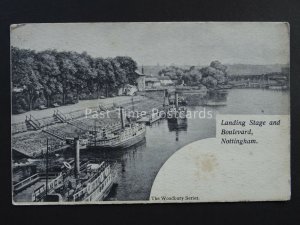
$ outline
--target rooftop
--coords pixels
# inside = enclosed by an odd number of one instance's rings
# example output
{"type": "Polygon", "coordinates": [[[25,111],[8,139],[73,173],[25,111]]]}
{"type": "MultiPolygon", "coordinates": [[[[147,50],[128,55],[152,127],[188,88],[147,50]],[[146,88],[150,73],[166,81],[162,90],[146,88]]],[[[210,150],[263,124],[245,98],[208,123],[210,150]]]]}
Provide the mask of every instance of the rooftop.
{"type": "Polygon", "coordinates": [[[168,76],[158,76],[157,79],[162,80],[170,80],[171,81],[170,77],[168,76]]]}
{"type": "Polygon", "coordinates": [[[146,75],[137,70],[135,70],[135,73],[140,76],[144,76],[146,75]]]}
{"type": "Polygon", "coordinates": [[[159,80],[157,76],[154,76],[146,75],[145,79],[146,77],[146,81],[159,82],[159,80]]]}

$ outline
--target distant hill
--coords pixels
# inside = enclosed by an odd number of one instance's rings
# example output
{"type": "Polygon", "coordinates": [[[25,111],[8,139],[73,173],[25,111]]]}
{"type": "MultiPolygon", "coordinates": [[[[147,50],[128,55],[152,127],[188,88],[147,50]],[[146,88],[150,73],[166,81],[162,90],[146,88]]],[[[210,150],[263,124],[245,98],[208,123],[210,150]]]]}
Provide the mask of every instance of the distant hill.
{"type": "Polygon", "coordinates": [[[231,65],[225,65],[229,68],[227,68],[227,73],[230,75],[257,75],[275,72],[281,72],[281,69],[285,67],[288,67],[288,65],[282,64],[264,65],[259,65],[241,64],[233,64],[231,65]]]}
{"type": "MultiPolygon", "coordinates": [[[[168,67],[171,66],[171,65],[144,65],[143,64],[144,72],[147,76],[148,75],[152,74],[154,76],[158,76],[159,71],[168,67]]],[[[192,66],[190,65],[172,65],[172,66],[181,67],[179,68],[188,69],[192,66]]],[[[138,66],[138,69],[141,73],[142,69],[142,66],[138,66]]],[[[202,67],[196,66],[197,68],[201,68],[202,67]]]]}
{"type": "MultiPolygon", "coordinates": [[[[257,75],[275,72],[281,72],[281,68],[288,67],[288,65],[284,64],[261,65],[242,64],[227,64],[227,73],[230,75],[257,75]]],[[[159,71],[169,66],[165,65],[145,65],[143,66],[144,70],[144,73],[149,75],[151,74],[155,76],[157,76],[159,71]]],[[[175,66],[187,69],[191,66],[188,65],[173,65],[175,66]]],[[[142,66],[139,66],[138,68],[140,72],[141,70],[142,66]]],[[[196,66],[197,68],[201,68],[201,66],[196,66]]]]}

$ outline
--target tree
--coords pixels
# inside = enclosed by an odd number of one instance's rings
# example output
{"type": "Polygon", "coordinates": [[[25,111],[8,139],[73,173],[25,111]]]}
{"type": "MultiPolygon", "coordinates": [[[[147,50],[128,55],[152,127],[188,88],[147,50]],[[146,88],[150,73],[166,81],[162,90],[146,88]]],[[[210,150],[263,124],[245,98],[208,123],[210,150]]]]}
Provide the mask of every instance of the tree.
{"type": "Polygon", "coordinates": [[[35,53],[34,51],[26,50],[20,50],[16,48],[12,48],[12,80],[16,87],[22,88],[23,92],[27,97],[28,110],[31,110],[35,100],[36,100],[40,93],[43,88],[39,81],[40,79],[38,71],[36,66],[35,53]]]}
{"type": "Polygon", "coordinates": [[[226,75],[227,75],[226,70],[227,70],[227,66],[226,66],[222,64],[217,60],[211,62],[210,67],[214,68],[221,71],[226,75]]]}
{"type": "Polygon", "coordinates": [[[223,65],[218,61],[214,61],[212,62],[211,62],[210,66],[201,68],[201,72],[203,77],[202,82],[203,84],[207,84],[210,86],[215,86],[213,85],[216,81],[217,82],[216,86],[218,84],[222,84],[226,83],[228,79],[226,71],[227,67],[224,65],[223,65]],[[208,76],[208,80],[203,78],[207,78],[208,76]]]}
{"type": "Polygon", "coordinates": [[[72,53],[70,52],[58,52],[56,56],[57,64],[59,68],[60,73],[59,74],[58,79],[61,83],[62,87],[62,103],[65,104],[66,102],[66,97],[67,95],[71,90],[76,88],[75,77],[77,70],[72,60],[71,61],[72,55],[71,57],[72,53]]]}
{"type": "Polygon", "coordinates": [[[74,101],[74,94],[76,94],[78,100],[80,94],[86,91],[91,95],[96,93],[99,98],[100,89],[106,89],[106,96],[110,90],[114,91],[118,88],[123,86],[129,83],[134,84],[136,79],[135,71],[137,68],[137,64],[132,58],[125,56],[120,56],[113,58],[93,58],[85,52],[81,53],[66,51],[58,52],[54,50],[49,50],[38,52],[12,47],[11,51],[12,61],[12,80],[13,86],[17,91],[13,93],[13,106],[14,112],[25,110],[31,110],[34,104],[42,105],[45,100],[48,106],[54,101],[57,101],[57,95],[62,96],[62,104],[66,104],[71,97],[74,101]],[[26,104],[23,102],[26,98],[26,104]]]}
{"type": "Polygon", "coordinates": [[[99,98],[100,93],[100,89],[104,87],[105,80],[106,76],[106,69],[104,65],[104,59],[100,58],[96,58],[95,60],[94,58],[94,66],[96,73],[95,81],[96,85],[97,93],[97,98],[99,98]]]}
{"type": "Polygon", "coordinates": [[[190,77],[190,81],[189,85],[199,85],[201,82],[202,77],[202,73],[197,69],[195,68],[197,67],[193,66],[187,71],[187,75],[190,77]]]}
{"type": "Polygon", "coordinates": [[[206,86],[208,88],[215,88],[217,86],[218,82],[213,76],[206,76],[208,77],[204,77],[201,82],[202,82],[202,84],[206,86]]]}
{"type": "Polygon", "coordinates": [[[116,78],[114,73],[114,69],[111,62],[113,60],[110,58],[108,58],[103,60],[103,65],[105,69],[106,73],[105,72],[104,83],[106,90],[106,96],[108,96],[108,92],[109,88],[112,89],[114,89],[116,86],[116,78]]]}
{"type": "Polygon", "coordinates": [[[112,60],[111,58],[111,64],[114,72],[115,78],[115,87],[120,88],[120,87],[124,87],[124,85],[128,83],[127,74],[125,68],[121,66],[121,62],[117,58],[113,58],[112,60]]]}
{"type": "Polygon", "coordinates": [[[56,62],[56,60],[55,56],[56,52],[54,51],[48,50],[46,51],[40,52],[36,54],[36,63],[40,76],[40,83],[42,84],[43,88],[43,93],[45,97],[47,102],[47,104],[48,108],[52,101],[53,95],[59,92],[60,90],[59,85],[60,87],[60,83],[58,83],[57,77],[59,74],[59,68],[56,62]]]}
{"type": "Polygon", "coordinates": [[[92,57],[85,52],[81,54],[75,53],[77,52],[72,52],[71,57],[73,63],[76,69],[76,71],[74,75],[75,76],[75,80],[76,92],[77,100],[79,100],[79,94],[86,88],[87,88],[91,91],[89,92],[94,92],[94,81],[97,77],[97,73],[94,66],[94,61],[92,57]]]}
{"type": "Polygon", "coordinates": [[[159,71],[159,75],[162,76],[168,76],[173,80],[177,80],[177,83],[181,83],[185,74],[186,74],[186,70],[183,69],[175,66],[171,66],[169,67],[168,67],[159,71]]]}
{"type": "Polygon", "coordinates": [[[136,78],[135,72],[137,69],[137,64],[131,57],[123,56],[118,56],[114,59],[119,62],[120,68],[122,68],[123,69],[127,78],[127,82],[130,84],[134,85],[136,81],[137,76],[136,78]]]}

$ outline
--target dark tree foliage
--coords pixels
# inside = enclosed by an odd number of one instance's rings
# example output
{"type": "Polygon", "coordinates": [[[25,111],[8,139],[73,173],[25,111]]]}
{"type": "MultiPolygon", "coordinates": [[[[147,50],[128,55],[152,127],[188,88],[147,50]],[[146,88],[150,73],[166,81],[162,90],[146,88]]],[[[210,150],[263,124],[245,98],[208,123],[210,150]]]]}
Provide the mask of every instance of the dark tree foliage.
{"type": "Polygon", "coordinates": [[[227,67],[219,62],[220,61],[213,61],[209,66],[201,68],[196,68],[198,67],[192,66],[187,69],[179,68],[181,67],[171,66],[166,68],[159,71],[159,75],[162,76],[169,76],[172,80],[176,80],[177,84],[181,84],[183,80],[183,82],[187,85],[192,86],[205,86],[208,88],[213,88],[217,86],[218,85],[227,83],[228,79],[226,69],[227,71],[227,67]]]}
{"type": "Polygon", "coordinates": [[[206,86],[206,87],[213,88],[220,84],[226,84],[228,80],[226,71],[227,69],[228,68],[224,65],[223,65],[218,61],[214,61],[212,62],[211,62],[210,66],[202,68],[200,70],[203,75],[202,84],[206,86]]]}
{"type": "Polygon", "coordinates": [[[171,66],[169,67],[168,67],[159,71],[159,75],[162,76],[162,75],[164,76],[168,76],[173,80],[177,80],[178,83],[181,83],[184,75],[187,73],[187,70],[184,69],[176,66],[171,66]]]}
{"type": "Polygon", "coordinates": [[[127,84],[134,84],[135,80],[135,71],[137,68],[137,64],[132,58],[125,56],[120,56],[113,58],[93,58],[85,52],[81,53],[67,51],[59,52],[55,50],[49,50],[38,52],[30,50],[12,47],[11,51],[12,63],[13,109],[13,113],[27,111],[44,105],[48,107],[55,103],[62,104],[76,103],[80,99],[86,99],[97,98],[103,95],[108,95],[115,92],[120,88],[127,84]]]}

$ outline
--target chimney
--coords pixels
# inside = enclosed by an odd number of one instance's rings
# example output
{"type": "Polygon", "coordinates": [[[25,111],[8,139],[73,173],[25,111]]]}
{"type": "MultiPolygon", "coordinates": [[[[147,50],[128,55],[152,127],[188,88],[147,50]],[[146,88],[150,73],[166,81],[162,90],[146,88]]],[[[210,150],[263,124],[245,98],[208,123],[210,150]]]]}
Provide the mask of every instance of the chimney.
{"type": "Polygon", "coordinates": [[[142,74],[144,74],[144,69],[142,64],[142,74]]]}
{"type": "Polygon", "coordinates": [[[178,92],[175,92],[175,106],[177,110],[178,108],[178,92]]]}
{"type": "Polygon", "coordinates": [[[75,160],[74,173],[76,178],[78,178],[78,177],[80,173],[80,150],[79,139],[77,136],[75,139],[74,137],[74,141],[75,155],[75,160]]]}
{"type": "Polygon", "coordinates": [[[125,128],[125,124],[124,111],[123,107],[120,107],[120,114],[122,129],[124,129],[125,128]]]}

